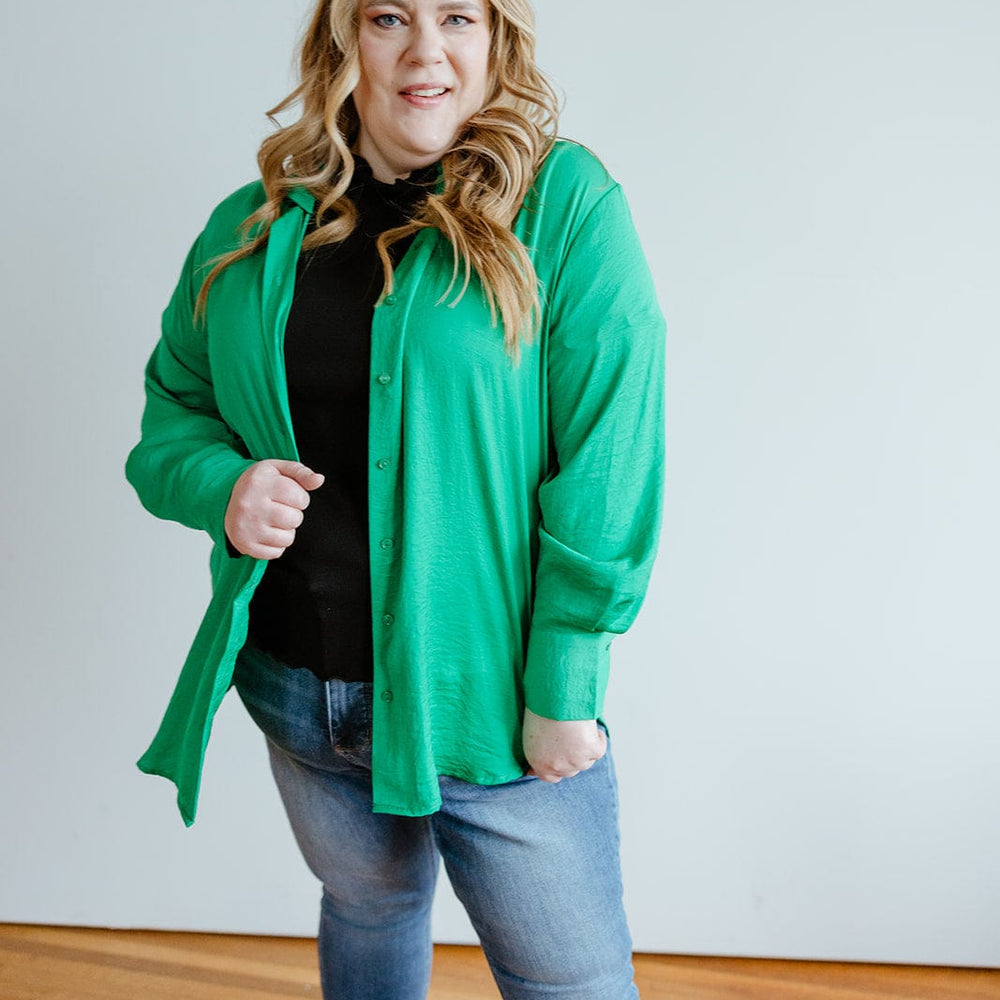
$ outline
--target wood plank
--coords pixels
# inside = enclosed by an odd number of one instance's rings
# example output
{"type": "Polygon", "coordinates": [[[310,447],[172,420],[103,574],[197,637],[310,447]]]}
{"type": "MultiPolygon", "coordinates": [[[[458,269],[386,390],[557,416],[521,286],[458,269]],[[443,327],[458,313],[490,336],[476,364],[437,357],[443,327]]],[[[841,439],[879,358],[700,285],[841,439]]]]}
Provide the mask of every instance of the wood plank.
{"type": "Polygon", "coordinates": [[[636,956],[636,979],[644,1000],[793,1000],[1000,1000],[1000,971],[980,970],[888,965],[745,959],[697,958],[686,956],[636,956]]]}
{"type": "MultiPolygon", "coordinates": [[[[0,999],[5,1000],[234,1000],[279,1000],[290,997],[321,999],[313,940],[246,936],[13,925],[0,925],[0,999]]],[[[636,979],[644,1000],[1000,1000],[1000,971],[930,967],[685,956],[636,955],[636,979]]],[[[496,1000],[499,996],[482,953],[477,947],[437,946],[430,1000],[496,1000]]]]}
{"type": "Polygon", "coordinates": [[[0,996],[5,1000],[99,1000],[134,1000],[139,996],[152,1000],[186,998],[193,1000],[274,1000],[290,997],[321,998],[313,945],[303,942],[299,949],[284,949],[283,959],[253,955],[253,939],[243,939],[236,955],[212,940],[216,935],[199,935],[22,926],[0,928],[0,996]]]}

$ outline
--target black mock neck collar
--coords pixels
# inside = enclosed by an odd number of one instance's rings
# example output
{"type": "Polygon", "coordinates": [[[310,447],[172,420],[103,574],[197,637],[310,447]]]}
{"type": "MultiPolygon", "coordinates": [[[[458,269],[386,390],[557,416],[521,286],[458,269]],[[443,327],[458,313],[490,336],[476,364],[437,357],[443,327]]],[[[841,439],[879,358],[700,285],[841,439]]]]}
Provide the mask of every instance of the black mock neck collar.
{"type": "Polygon", "coordinates": [[[386,182],[376,179],[368,162],[356,153],[354,159],[354,171],[350,188],[352,194],[373,195],[397,205],[409,205],[421,199],[434,189],[440,173],[440,166],[439,162],[414,170],[408,177],[396,179],[392,182],[386,182]]]}

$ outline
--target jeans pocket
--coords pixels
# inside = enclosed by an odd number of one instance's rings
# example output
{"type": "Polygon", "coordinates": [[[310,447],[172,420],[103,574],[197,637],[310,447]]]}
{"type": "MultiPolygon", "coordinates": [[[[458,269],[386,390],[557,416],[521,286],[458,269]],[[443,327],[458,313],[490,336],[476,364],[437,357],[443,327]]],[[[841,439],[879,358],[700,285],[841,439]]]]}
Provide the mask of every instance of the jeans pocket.
{"type": "Polygon", "coordinates": [[[368,769],[371,765],[373,722],[372,684],[368,682],[347,682],[337,679],[326,681],[330,739],[333,751],[351,763],[368,769]]]}
{"type": "Polygon", "coordinates": [[[289,667],[267,653],[248,645],[239,654],[234,675],[234,685],[251,718],[269,740],[288,754],[307,762],[321,760],[328,753],[322,695],[322,683],[307,670],[289,667]]]}

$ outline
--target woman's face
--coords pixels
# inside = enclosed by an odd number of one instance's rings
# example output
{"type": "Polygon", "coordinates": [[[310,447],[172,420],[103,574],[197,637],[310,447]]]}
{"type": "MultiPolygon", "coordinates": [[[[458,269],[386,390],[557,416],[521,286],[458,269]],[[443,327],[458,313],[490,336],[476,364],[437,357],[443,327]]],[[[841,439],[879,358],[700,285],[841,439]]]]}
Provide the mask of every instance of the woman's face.
{"type": "Polygon", "coordinates": [[[377,179],[391,181],[438,160],[454,143],[464,124],[485,105],[488,84],[490,36],[489,13],[485,0],[359,0],[359,43],[361,78],[352,95],[361,125],[355,150],[368,161],[377,179]]]}

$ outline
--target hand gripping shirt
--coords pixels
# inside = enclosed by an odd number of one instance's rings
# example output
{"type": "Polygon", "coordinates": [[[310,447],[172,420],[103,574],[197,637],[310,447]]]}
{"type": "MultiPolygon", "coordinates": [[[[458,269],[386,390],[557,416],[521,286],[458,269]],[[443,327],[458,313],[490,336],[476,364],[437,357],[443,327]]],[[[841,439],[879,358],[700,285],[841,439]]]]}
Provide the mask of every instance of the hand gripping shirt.
{"type": "MultiPolygon", "coordinates": [[[[436,229],[421,230],[396,269],[394,290],[376,306],[371,333],[368,504],[374,662],[373,807],[376,812],[423,816],[440,808],[439,775],[487,785],[515,780],[526,771],[519,738],[523,708],[556,720],[599,717],[608,677],[611,638],[632,624],[647,587],[659,529],[663,468],[664,321],[622,190],[596,158],[580,146],[560,140],[546,158],[512,226],[536,267],[542,303],[541,330],[513,364],[475,276],[455,304],[452,248],[436,229]]],[[[263,249],[223,271],[212,288],[204,322],[196,325],[192,313],[206,262],[237,245],[237,227],[266,199],[260,181],[240,189],[219,205],[193,246],[163,318],[162,335],[148,363],[141,439],[127,458],[127,475],[148,511],[211,534],[213,594],[160,726],[139,767],[174,781],[184,822],[194,822],[201,771],[214,715],[230,685],[236,657],[245,640],[249,601],[268,563],[227,554],[223,521],[234,481],[256,460],[298,458],[288,405],[282,343],[303,235],[315,200],[304,188],[292,192],[263,249]]]]}

